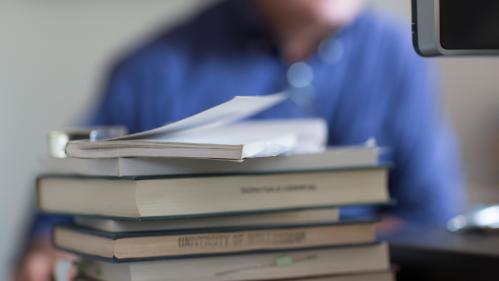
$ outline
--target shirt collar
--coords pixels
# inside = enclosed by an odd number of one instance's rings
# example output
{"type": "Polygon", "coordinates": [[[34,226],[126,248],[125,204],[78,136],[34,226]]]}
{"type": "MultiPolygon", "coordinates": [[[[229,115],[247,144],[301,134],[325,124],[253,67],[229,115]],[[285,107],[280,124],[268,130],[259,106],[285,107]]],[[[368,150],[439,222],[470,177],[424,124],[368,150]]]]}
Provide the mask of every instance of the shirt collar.
{"type": "MultiPolygon", "coordinates": [[[[273,55],[279,56],[279,50],[276,42],[270,30],[266,25],[262,16],[249,0],[226,0],[222,5],[226,5],[227,10],[232,23],[234,23],[234,27],[235,37],[243,47],[249,50],[257,50],[269,53],[273,55]]],[[[341,28],[329,37],[323,41],[331,41],[342,40],[358,23],[362,18],[366,16],[367,11],[363,10],[353,22],[341,28]]]]}
{"type": "Polygon", "coordinates": [[[263,17],[249,0],[228,0],[224,3],[228,6],[229,17],[231,17],[231,21],[234,25],[235,38],[246,48],[250,50],[258,50],[278,55],[277,43],[275,41],[271,32],[265,23],[263,17]]]}

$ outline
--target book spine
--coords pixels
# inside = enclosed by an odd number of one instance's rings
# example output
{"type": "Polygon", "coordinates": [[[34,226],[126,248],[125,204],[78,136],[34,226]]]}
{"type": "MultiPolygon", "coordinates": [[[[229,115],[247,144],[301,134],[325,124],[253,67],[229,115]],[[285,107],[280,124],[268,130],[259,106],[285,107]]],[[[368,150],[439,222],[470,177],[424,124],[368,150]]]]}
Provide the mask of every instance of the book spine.
{"type": "Polygon", "coordinates": [[[221,249],[240,248],[263,247],[267,246],[274,247],[299,245],[307,243],[307,231],[303,229],[298,229],[300,230],[272,231],[250,232],[236,233],[223,233],[215,234],[179,236],[176,243],[179,250],[191,250],[196,251],[206,249],[221,249]]]}
{"type": "Polygon", "coordinates": [[[255,175],[191,178],[157,179],[137,181],[136,202],[141,215],[149,217],[165,215],[199,215],[255,211],[260,210],[278,210],[352,204],[360,204],[370,202],[382,202],[388,199],[386,187],[386,169],[379,168],[375,169],[346,171],[278,174],[270,175],[255,175]]]}
{"type": "Polygon", "coordinates": [[[353,226],[311,227],[283,229],[212,233],[150,237],[144,240],[139,237],[117,239],[115,255],[119,258],[130,258],[160,256],[180,256],[248,252],[284,249],[294,249],[351,244],[360,244],[374,242],[374,224],[362,224],[353,226]]]}

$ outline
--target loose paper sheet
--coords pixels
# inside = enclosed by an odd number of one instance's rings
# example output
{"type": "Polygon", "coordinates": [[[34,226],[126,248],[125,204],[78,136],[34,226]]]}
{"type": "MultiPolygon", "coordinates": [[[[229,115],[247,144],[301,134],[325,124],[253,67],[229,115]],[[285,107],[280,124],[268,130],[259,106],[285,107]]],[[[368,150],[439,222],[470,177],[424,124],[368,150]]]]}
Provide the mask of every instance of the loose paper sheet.
{"type": "Polygon", "coordinates": [[[142,139],[153,138],[162,135],[171,134],[192,129],[214,127],[232,123],[256,114],[277,104],[283,101],[288,97],[286,92],[279,93],[265,96],[237,96],[226,102],[184,119],[150,130],[107,140],[119,140],[142,139]]]}

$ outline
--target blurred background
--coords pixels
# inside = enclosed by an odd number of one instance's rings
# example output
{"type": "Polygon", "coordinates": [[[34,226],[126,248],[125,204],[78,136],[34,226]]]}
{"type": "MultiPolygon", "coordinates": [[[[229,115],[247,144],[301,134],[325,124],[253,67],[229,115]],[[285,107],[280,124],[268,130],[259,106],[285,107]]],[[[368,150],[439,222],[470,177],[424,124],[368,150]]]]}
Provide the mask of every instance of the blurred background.
{"type": "MultiPolygon", "coordinates": [[[[10,258],[19,246],[20,232],[26,224],[33,193],[33,183],[36,173],[38,157],[46,152],[46,135],[49,130],[78,122],[93,103],[108,65],[115,56],[158,29],[162,29],[184,19],[215,0],[89,0],[85,1],[67,0],[0,0],[0,140],[0,169],[1,173],[0,196],[0,280],[8,271],[10,258]]],[[[433,60],[438,67],[445,104],[451,123],[460,139],[461,151],[467,172],[469,207],[481,203],[499,203],[499,147],[499,58],[443,58],[433,60]]],[[[406,30],[410,33],[410,0],[372,0],[371,6],[399,20],[406,30]]]]}

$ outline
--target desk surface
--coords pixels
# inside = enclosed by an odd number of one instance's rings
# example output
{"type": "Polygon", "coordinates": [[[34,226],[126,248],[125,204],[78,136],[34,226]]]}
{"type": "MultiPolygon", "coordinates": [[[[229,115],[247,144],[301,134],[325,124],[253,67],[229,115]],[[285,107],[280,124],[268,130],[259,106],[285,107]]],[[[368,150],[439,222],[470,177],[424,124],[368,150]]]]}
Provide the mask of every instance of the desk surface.
{"type": "Polygon", "coordinates": [[[387,240],[390,244],[392,262],[398,267],[398,280],[404,281],[415,280],[451,280],[455,281],[468,280],[490,280],[499,276],[499,234],[493,233],[477,233],[455,234],[442,229],[434,229],[412,226],[380,239],[387,240]]]}
{"type": "Polygon", "coordinates": [[[381,238],[388,241],[395,247],[414,248],[431,251],[461,254],[474,255],[499,257],[499,233],[462,233],[458,234],[449,232],[443,229],[433,229],[421,227],[416,227],[412,226],[395,233],[381,238]]]}

